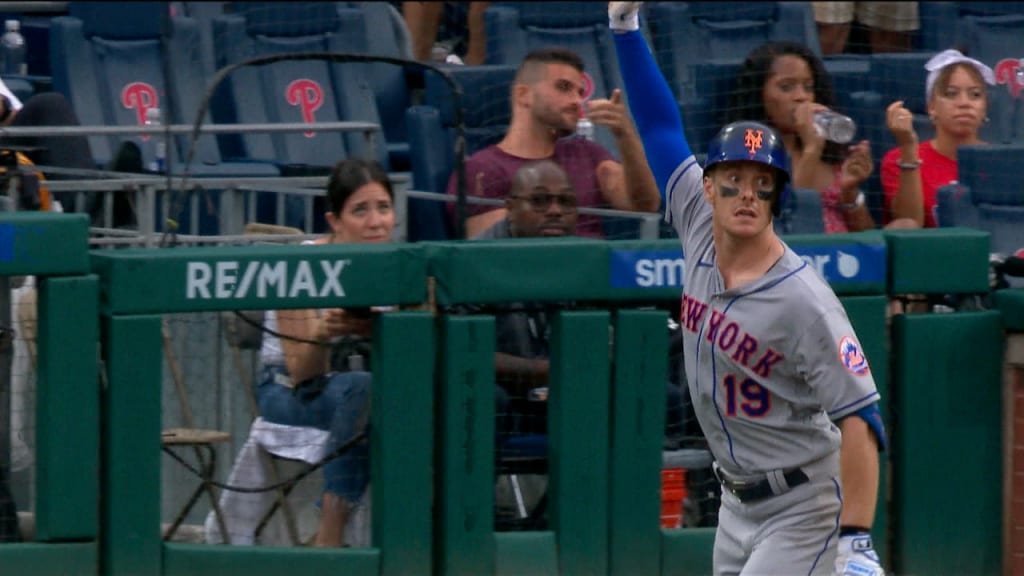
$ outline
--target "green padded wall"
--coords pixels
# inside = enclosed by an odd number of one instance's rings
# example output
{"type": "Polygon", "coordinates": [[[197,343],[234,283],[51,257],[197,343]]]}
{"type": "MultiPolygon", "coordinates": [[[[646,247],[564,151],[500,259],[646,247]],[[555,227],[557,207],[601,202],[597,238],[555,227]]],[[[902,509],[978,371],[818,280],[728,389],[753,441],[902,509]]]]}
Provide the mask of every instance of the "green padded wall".
{"type": "Polygon", "coordinates": [[[893,441],[894,461],[894,527],[896,531],[895,569],[901,574],[958,575],[1001,575],[1002,521],[1001,367],[1003,348],[1000,317],[997,312],[907,315],[893,318],[893,345],[895,373],[893,441]]]}

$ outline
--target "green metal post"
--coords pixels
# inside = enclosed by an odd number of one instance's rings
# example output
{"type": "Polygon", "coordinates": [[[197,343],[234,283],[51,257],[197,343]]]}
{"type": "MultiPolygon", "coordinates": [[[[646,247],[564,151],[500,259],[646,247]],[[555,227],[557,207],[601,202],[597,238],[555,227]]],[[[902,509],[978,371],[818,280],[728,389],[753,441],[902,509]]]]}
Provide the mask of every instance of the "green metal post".
{"type": "Polygon", "coordinates": [[[162,361],[161,319],[159,315],[105,318],[105,353],[107,384],[101,395],[102,416],[101,551],[101,573],[107,576],[154,576],[161,573],[160,486],[161,383],[162,361]]]}
{"type": "Polygon", "coordinates": [[[608,504],[609,428],[609,314],[605,311],[595,312],[560,312],[555,319],[552,338],[549,420],[549,492],[551,522],[556,534],[560,572],[576,576],[608,574],[608,536],[609,514],[608,504]]]}
{"type": "Polygon", "coordinates": [[[373,544],[381,550],[381,576],[432,574],[433,452],[433,395],[435,343],[433,317],[426,312],[397,312],[382,315],[376,322],[373,361],[374,380],[372,390],[371,449],[372,513],[373,544]]]}
{"type": "Polygon", "coordinates": [[[661,554],[660,523],[660,471],[665,422],[665,400],[667,377],[668,349],[666,313],[662,311],[621,311],[616,314],[614,380],[612,384],[612,417],[610,475],[610,533],[609,538],[610,574],[625,576],[637,574],[658,574],[661,554]]]}
{"type": "Polygon", "coordinates": [[[38,369],[36,411],[37,417],[37,480],[36,541],[96,540],[98,527],[99,460],[99,393],[97,363],[98,315],[98,279],[94,276],[40,278],[37,301],[38,317],[38,369]]]}
{"type": "Polygon", "coordinates": [[[493,317],[448,317],[442,319],[442,363],[438,389],[438,444],[437,489],[439,504],[436,521],[438,573],[452,576],[470,574],[482,576],[495,573],[495,540],[493,536],[494,493],[495,383],[495,325],[493,317]]]}

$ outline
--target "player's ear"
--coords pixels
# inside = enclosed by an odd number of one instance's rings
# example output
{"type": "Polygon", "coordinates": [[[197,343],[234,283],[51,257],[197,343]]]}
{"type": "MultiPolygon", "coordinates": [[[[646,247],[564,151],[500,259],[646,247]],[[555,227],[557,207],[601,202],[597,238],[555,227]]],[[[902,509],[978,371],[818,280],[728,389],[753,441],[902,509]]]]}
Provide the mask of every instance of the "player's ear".
{"type": "Polygon", "coordinates": [[[705,173],[703,177],[703,190],[705,199],[709,202],[711,202],[713,195],[713,184],[711,175],[709,173],[705,173]]]}

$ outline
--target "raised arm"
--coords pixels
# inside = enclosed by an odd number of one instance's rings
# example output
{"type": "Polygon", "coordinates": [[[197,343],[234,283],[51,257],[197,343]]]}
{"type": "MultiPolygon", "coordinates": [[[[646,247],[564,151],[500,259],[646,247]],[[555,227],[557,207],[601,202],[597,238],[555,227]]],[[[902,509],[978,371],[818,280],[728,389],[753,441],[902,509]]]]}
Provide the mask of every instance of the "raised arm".
{"type": "Polygon", "coordinates": [[[903,218],[913,219],[921,228],[925,225],[926,219],[920,169],[921,162],[918,153],[918,137],[913,127],[911,112],[903,106],[903,101],[896,101],[889,105],[886,112],[886,122],[897,143],[899,151],[896,161],[882,164],[882,183],[885,194],[891,198],[890,215],[892,220],[903,218]]]}
{"type": "Polygon", "coordinates": [[[677,103],[667,83],[657,66],[639,29],[638,13],[641,2],[609,2],[610,26],[614,32],[614,39],[620,71],[623,79],[631,112],[645,150],[647,159],[661,194],[665,195],[669,178],[679,165],[692,155],[683,133],[683,126],[677,103]]]}

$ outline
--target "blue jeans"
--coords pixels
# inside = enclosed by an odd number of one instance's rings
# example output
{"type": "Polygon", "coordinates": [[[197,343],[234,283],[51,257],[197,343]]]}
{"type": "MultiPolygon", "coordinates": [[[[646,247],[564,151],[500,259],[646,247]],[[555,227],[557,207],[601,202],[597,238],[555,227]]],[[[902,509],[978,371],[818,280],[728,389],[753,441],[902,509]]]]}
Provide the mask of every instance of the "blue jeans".
{"type": "MultiPolygon", "coordinates": [[[[367,372],[328,373],[323,387],[304,386],[296,389],[275,382],[276,374],[287,375],[286,368],[279,366],[264,366],[256,393],[260,414],[265,420],[276,424],[313,427],[329,432],[326,452],[328,456],[360,432],[368,424],[369,396],[372,375],[367,372]]],[[[335,494],[351,503],[359,500],[369,482],[369,453],[367,441],[360,441],[323,465],[324,479],[324,492],[335,494]]]]}

